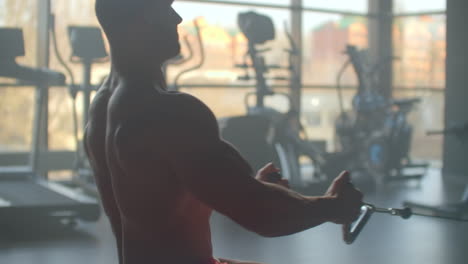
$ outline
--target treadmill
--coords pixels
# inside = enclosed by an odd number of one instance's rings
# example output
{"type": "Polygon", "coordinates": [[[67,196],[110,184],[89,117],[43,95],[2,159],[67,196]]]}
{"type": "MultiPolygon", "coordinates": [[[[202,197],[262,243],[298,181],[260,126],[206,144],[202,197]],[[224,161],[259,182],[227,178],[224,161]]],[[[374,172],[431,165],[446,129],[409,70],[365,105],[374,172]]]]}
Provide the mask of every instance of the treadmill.
{"type": "Polygon", "coordinates": [[[36,86],[34,111],[32,147],[28,166],[0,167],[0,220],[3,224],[4,221],[21,224],[25,222],[35,224],[47,220],[67,220],[73,223],[78,219],[89,221],[97,221],[100,215],[100,206],[97,199],[89,196],[79,190],[73,189],[60,184],[49,181],[37,173],[41,149],[40,145],[41,127],[45,112],[42,107],[45,102],[48,86],[65,86],[65,77],[62,73],[40,68],[27,67],[16,63],[16,57],[24,55],[24,42],[22,30],[18,28],[0,28],[0,77],[12,78],[17,80],[17,85],[32,85],[36,86]]]}

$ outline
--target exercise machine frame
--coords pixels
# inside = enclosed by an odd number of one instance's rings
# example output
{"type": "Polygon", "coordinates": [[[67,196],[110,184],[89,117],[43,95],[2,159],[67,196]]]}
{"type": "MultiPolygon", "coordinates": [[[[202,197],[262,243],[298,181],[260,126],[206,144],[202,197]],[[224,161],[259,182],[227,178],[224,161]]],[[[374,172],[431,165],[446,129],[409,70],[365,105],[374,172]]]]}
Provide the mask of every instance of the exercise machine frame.
{"type": "Polygon", "coordinates": [[[62,73],[47,69],[24,66],[16,63],[16,57],[24,55],[24,43],[21,28],[0,28],[0,41],[3,45],[0,57],[0,76],[18,80],[18,86],[36,86],[35,93],[32,146],[28,165],[24,166],[0,168],[0,222],[14,224],[19,222],[32,221],[33,226],[40,223],[45,219],[63,221],[73,225],[77,219],[96,221],[100,214],[100,208],[97,200],[78,191],[48,180],[39,174],[40,157],[44,152],[39,142],[42,136],[44,115],[46,114],[44,107],[48,86],[63,86],[66,80],[62,73]]]}

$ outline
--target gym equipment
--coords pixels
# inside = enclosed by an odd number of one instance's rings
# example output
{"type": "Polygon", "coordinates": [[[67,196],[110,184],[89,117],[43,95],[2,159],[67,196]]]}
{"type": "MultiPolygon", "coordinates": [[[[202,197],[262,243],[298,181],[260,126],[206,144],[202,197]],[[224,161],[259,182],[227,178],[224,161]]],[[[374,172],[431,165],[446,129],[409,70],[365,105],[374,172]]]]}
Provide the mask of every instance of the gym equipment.
{"type": "Polygon", "coordinates": [[[283,176],[289,179],[292,185],[298,187],[305,187],[302,179],[299,158],[302,155],[308,156],[314,165],[314,182],[326,181],[337,175],[343,170],[347,169],[347,161],[351,153],[329,153],[319,150],[308,138],[300,122],[298,111],[292,108],[291,99],[287,93],[280,93],[273,91],[266,81],[270,80],[296,82],[297,70],[293,65],[294,58],[300,55],[291,35],[285,26],[290,48],[285,50],[288,54],[289,65],[285,66],[277,65],[267,65],[263,54],[271,49],[266,48],[260,49],[256,45],[262,45],[275,38],[275,30],[271,19],[267,16],[258,14],[254,12],[247,12],[238,14],[238,23],[241,30],[248,40],[248,51],[242,64],[237,64],[236,67],[245,70],[245,74],[239,77],[239,80],[247,81],[255,79],[256,85],[255,91],[247,94],[244,101],[248,115],[225,118],[222,122],[222,137],[232,143],[251,164],[254,169],[260,169],[266,162],[273,161],[281,168],[283,176]],[[265,97],[279,95],[286,98],[289,110],[285,113],[265,105],[265,97]],[[269,79],[266,75],[271,70],[283,70],[288,71],[290,77],[278,76],[269,79]],[[250,76],[250,69],[254,69],[255,77],[250,76]],[[250,103],[252,97],[256,97],[255,104],[250,103]],[[246,62],[249,57],[250,63],[246,62]]]}
{"type": "Polygon", "coordinates": [[[346,230],[343,230],[343,240],[348,244],[352,244],[356,239],[367,223],[374,212],[388,214],[394,216],[399,216],[403,219],[407,219],[411,217],[412,213],[410,208],[399,209],[391,208],[380,208],[375,206],[371,204],[364,203],[361,208],[361,213],[357,220],[346,230]]]}
{"type": "Polygon", "coordinates": [[[376,75],[380,66],[386,61],[371,65],[368,60],[366,50],[359,50],[354,46],[348,45],[345,52],[349,57],[337,75],[337,88],[340,110],[340,115],[336,123],[336,131],[342,151],[359,154],[352,156],[355,169],[362,170],[373,176],[377,183],[383,183],[390,180],[419,179],[425,174],[429,164],[425,163],[418,164],[411,161],[409,154],[412,132],[412,127],[407,120],[407,115],[420,100],[419,98],[391,99],[384,97],[379,90],[376,75]],[[358,79],[358,90],[352,101],[353,111],[347,113],[344,109],[340,80],[345,70],[351,62],[358,79]],[[424,173],[408,174],[403,173],[405,168],[423,168],[424,173]]]}
{"type": "Polygon", "coordinates": [[[22,65],[16,63],[16,58],[25,55],[23,33],[21,29],[17,28],[0,28],[0,43],[2,43],[2,47],[0,50],[0,76],[16,79],[21,82],[27,82],[44,85],[62,85],[65,81],[65,76],[61,73],[42,68],[35,68],[22,65]]]}
{"type": "Polygon", "coordinates": [[[66,80],[62,73],[47,69],[24,66],[16,63],[16,57],[24,56],[24,42],[21,28],[0,28],[0,41],[2,48],[0,52],[0,76],[15,79],[19,82],[15,87],[30,85],[36,86],[35,114],[34,119],[32,147],[28,166],[22,167],[8,167],[0,168],[0,220],[10,223],[17,224],[19,220],[24,221],[35,221],[39,223],[45,219],[49,220],[54,219],[67,222],[72,225],[76,219],[81,219],[91,221],[97,220],[100,214],[100,210],[97,200],[72,189],[47,180],[38,174],[39,155],[42,151],[39,140],[43,131],[41,127],[44,116],[43,106],[45,101],[46,91],[50,85],[63,86],[66,80]]]}
{"type": "MultiPolygon", "coordinates": [[[[444,204],[436,206],[423,204],[409,201],[405,201],[404,205],[409,207],[416,211],[420,212],[424,212],[433,216],[437,216],[448,217],[456,219],[463,219],[468,213],[468,184],[467,184],[460,200],[460,201],[454,203],[448,204],[444,204]]],[[[457,124],[441,131],[429,131],[426,135],[452,135],[457,137],[461,141],[466,143],[468,140],[468,122],[465,123],[457,124]]]]}
{"type": "Polygon", "coordinates": [[[468,222],[468,219],[463,219],[446,216],[437,216],[418,212],[414,212],[411,208],[405,207],[401,209],[391,208],[383,208],[377,207],[372,204],[367,203],[363,203],[361,207],[361,211],[360,215],[356,221],[347,229],[343,231],[343,239],[347,244],[351,244],[354,242],[369,220],[373,213],[378,213],[387,214],[393,216],[398,216],[404,219],[408,219],[413,215],[438,218],[446,220],[451,220],[464,222],[468,222]]]}

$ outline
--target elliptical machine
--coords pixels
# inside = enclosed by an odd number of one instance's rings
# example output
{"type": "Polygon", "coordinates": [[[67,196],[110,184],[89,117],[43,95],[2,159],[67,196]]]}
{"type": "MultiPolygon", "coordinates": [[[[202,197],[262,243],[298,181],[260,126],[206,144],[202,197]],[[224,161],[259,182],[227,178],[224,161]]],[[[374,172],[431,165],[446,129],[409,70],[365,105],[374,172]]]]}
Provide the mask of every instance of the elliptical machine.
{"type": "Polygon", "coordinates": [[[219,121],[221,136],[227,141],[234,145],[243,156],[250,164],[255,171],[261,168],[267,163],[272,161],[280,167],[284,176],[292,180],[291,173],[291,167],[283,152],[278,152],[278,148],[275,147],[274,136],[275,123],[282,117],[282,113],[270,107],[265,106],[265,97],[274,95],[274,93],[267,84],[265,74],[268,70],[264,57],[260,55],[267,50],[259,50],[255,45],[260,45],[275,38],[275,30],[272,22],[269,17],[252,12],[238,13],[238,25],[248,41],[248,51],[245,58],[250,58],[251,64],[245,63],[236,65],[236,67],[246,70],[246,74],[239,77],[239,80],[246,81],[253,79],[248,73],[248,69],[254,68],[255,74],[255,78],[256,84],[255,91],[247,94],[245,100],[247,115],[222,118],[219,121]],[[255,106],[249,106],[249,99],[255,95],[255,106]]]}
{"type": "Polygon", "coordinates": [[[335,125],[337,137],[343,152],[354,152],[353,162],[355,168],[371,175],[378,184],[391,180],[410,179],[419,179],[424,175],[427,168],[428,163],[417,164],[412,162],[409,156],[413,126],[407,122],[407,116],[416,103],[420,102],[420,98],[411,98],[398,100],[386,98],[377,89],[378,85],[376,75],[382,62],[372,65],[368,61],[366,50],[359,50],[354,46],[348,45],[346,50],[349,60],[343,65],[337,77],[337,85],[340,110],[340,115],[335,125]],[[346,113],[344,109],[340,81],[345,70],[351,62],[358,79],[358,90],[352,101],[353,111],[346,113]],[[404,174],[404,168],[424,168],[424,173],[412,174],[404,174]]]}

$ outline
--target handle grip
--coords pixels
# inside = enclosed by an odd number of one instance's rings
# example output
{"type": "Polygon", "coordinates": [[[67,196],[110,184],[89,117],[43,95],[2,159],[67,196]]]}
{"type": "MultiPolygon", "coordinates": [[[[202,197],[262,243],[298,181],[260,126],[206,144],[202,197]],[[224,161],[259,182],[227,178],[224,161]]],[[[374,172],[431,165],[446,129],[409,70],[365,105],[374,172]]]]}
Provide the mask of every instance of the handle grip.
{"type": "Polygon", "coordinates": [[[371,206],[364,204],[361,208],[361,213],[357,220],[350,225],[348,229],[343,229],[343,240],[348,244],[352,244],[355,240],[366,224],[370,218],[373,212],[373,208],[371,206]]]}

